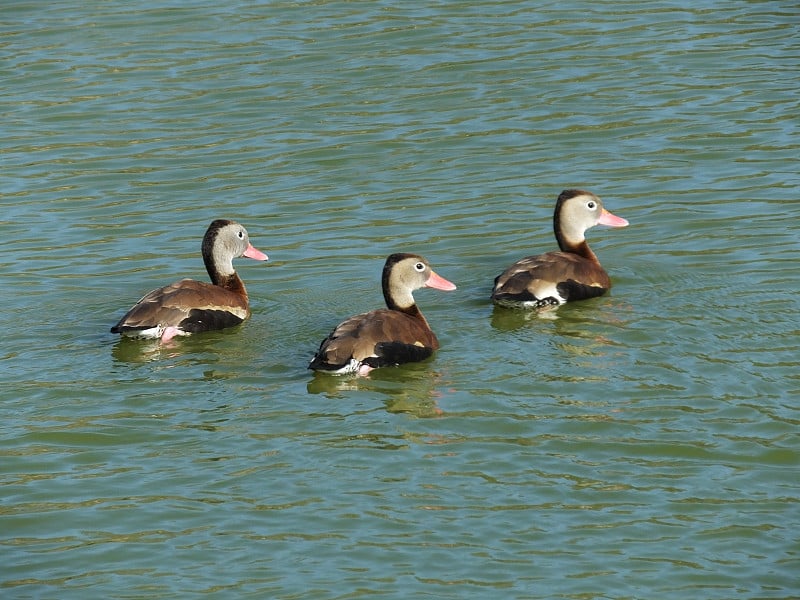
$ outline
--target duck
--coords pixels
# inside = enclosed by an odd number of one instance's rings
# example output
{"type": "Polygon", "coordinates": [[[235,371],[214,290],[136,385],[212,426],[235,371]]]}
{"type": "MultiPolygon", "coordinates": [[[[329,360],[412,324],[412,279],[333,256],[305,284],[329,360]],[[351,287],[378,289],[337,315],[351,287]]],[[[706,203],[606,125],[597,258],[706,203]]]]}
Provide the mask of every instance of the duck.
{"type": "Polygon", "coordinates": [[[268,261],[268,256],[250,244],[248,231],[234,220],[218,219],[211,222],[204,235],[201,248],[203,260],[212,283],[188,279],[184,279],[151,291],[139,300],[109,331],[125,337],[157,339],[162,343],[168,342],[176,336],[184,336],[206,331],[222,329],[240,324],[250,316],[249,301],[245,286],[233,267],[233,259],[243,256],[259,261],[268,261]]]}
{"type": "Polygon", "coordinates": [[[628,221],[611,213],[605,209],[600,198],[591,192],[578,189],[565,189],[559,195],[556,202],[553,220],[555,236],[560,250],[523,258],[510,266],[495,279],[491,299],[496,305],[513,308],[534,309],[546,309],[555,308],[567,302],[597,297],[606,293],[611,287],[610,278],[587,243],[584,232],[598,224],[613,227],[624,227],[629,225],[628,221]]]}
{"type": "Polygon", "coordinates": [[[438,340],[413,298],[413,291],[425,287],[446,291],[456,290],[456,285],[435,273],[426,259],[418,254],[408,253],[395,253],[387,257],[382,272],[382,291],[387,307],[350,317],[337,326],[321,343],[308,368],[320,372],[338,375],[349,375],[366,376],[372,369],[428,359],[439,347],[438,340]]]}

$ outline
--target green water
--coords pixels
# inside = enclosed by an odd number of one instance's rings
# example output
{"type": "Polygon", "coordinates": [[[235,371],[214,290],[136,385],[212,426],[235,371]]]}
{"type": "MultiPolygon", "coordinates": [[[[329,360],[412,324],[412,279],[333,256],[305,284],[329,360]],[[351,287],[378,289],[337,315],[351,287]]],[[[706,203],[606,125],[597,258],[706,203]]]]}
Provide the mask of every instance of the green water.
{"type": "Polygon", "coordinates": [[[0,595],[4,598],[298,598],[707,599],[800,597],[799,311],[797,31],[800,9],[787,2],[512,2],[284,2],[16,2],[0,6],[0,158],[3,330],[0,369],[0,595]],[[421,290],[416,297],[443,346],[430,362],[376,371],[367,379],[317,378],[305,368],[320,340],[344,317],[381,306],[379,276],[385,255],[397,251],[421,252],[458,291],[421,290]],[[240,220],[269,263],[236,262],[252,299],[253,317],[237,329],[180,340],[170,347],[119,340],[107,330],[144,292],[182,277],[204,278],[199,240],[214,217],[240,220]],[[554,249],[550,220],[556,195],[568,186],[590,189],[631,227],[590,231],[590,242],[615,282],[611,295],[559,309],[554,320],[493,308],[487,300],[494,277],[521,256],[554,249]]]}

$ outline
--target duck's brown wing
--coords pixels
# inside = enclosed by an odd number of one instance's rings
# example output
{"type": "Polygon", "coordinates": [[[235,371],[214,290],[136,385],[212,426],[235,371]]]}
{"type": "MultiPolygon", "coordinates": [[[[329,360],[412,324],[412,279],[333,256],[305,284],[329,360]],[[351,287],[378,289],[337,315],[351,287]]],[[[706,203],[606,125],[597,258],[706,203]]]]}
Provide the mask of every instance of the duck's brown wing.
{"type": "Polygon", "coordinates": [[[341,369],[354,361],[374,367],[394,365],[422,360],[430,356],[439,346],[437,338],[424,321],[399,311],[382,309],[354,316],[341,323],[321,344],[308,368],[335,371],[341,369]]]}
{"type": "Polygon", "coordinates": [[[189,279],[185,279],[149,292],[130,309],[111,330],[112,333],[132,333],[155,328],[176,327],[182,331],[189,333],[225,328],[241,323],[249,314],[248,303],[246,297],[214,285],[189,279]]]}
{"type": "Polygon", "coordinates": [[[607,274],[599,264],[576,254],[565,252],[551,252],[545,254],[523,258],[512,265],[496,278],[491,299],[497,303],[538,302],[543,306],[600,296],[610,288],[610,281],[607,274]]]}

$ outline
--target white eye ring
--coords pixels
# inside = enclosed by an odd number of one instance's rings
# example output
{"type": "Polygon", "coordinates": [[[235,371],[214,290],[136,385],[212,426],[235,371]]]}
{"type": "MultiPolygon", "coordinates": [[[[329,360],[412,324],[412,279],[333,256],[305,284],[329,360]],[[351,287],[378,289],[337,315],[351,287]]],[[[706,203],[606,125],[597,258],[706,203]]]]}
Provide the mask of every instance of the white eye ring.
{"type": "Polygon", "coordinates": [[[590,209],[594,210],[596,208],[596,204],[594,201],[590,201],[587,203],[587,207],[590,209]]]}
{"type": "Polygon", "coordinates": [[[244,233],[241,229],[240,231],[239,229],[238,234],[239,239],[244,239],[244,233]]]}
{"type": "Polygon", "coordinates": [[[415,270],[419,272],[423,272],[425,270],[425,266],[423,263],[419,262],[417,262],[414,266],[415,270]]]}

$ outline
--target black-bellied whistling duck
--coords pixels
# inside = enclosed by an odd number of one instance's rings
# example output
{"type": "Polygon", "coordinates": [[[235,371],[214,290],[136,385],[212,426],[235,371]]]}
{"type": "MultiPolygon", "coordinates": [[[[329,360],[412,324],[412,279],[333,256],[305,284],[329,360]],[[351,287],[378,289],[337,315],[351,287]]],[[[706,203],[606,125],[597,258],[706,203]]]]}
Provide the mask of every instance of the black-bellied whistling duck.
{"type": "Polygon", "coordinates": [[[250,314],[247,292],[232,263],[233,258],[244,256],[261,261],[268,260],[267,255],[251,246],[246,228],[233,221],[220,219],[212,222],[205,233],[202,244],[202,256],[212,284],[189,279],[184,279],[167,286],[149,292],[131,308],[110,331],[124,336],[155,339],[167,342],[177,335],[184,335],[234,326],[244,321],[250,314]]]}
{"type": "Polygon", "coordinates": [[[513,264],[496,278],[491,298],[494,303],[506,307],[539,309],[561,305],[566,302],[601,296],[611,287],[610,279],[586,241],[584,231],[596,225],[623,227],[628,225],[628,221],[612,214],[604,208],[600,198],[590,192],[581,190],[564,190],[558,197],[554,214],[554,231],[560,250],[524,258],[513,264]]]}
{"type": "Polygon", "coordinates": [[[424,360],[439,348],[438,340],[414,300],[412,292],[424,286],[446,291],[455,290],[456,286],[435,273],[425,258],[416,254],[398,253],[388,256],[384,266],[382,276],[382,289],[387,308],[376,310],[351,317],[338,325],[322,343],[309,365],[310,369],[337,374],[352,374],[365,375],[374,368],[424,360]]]}

